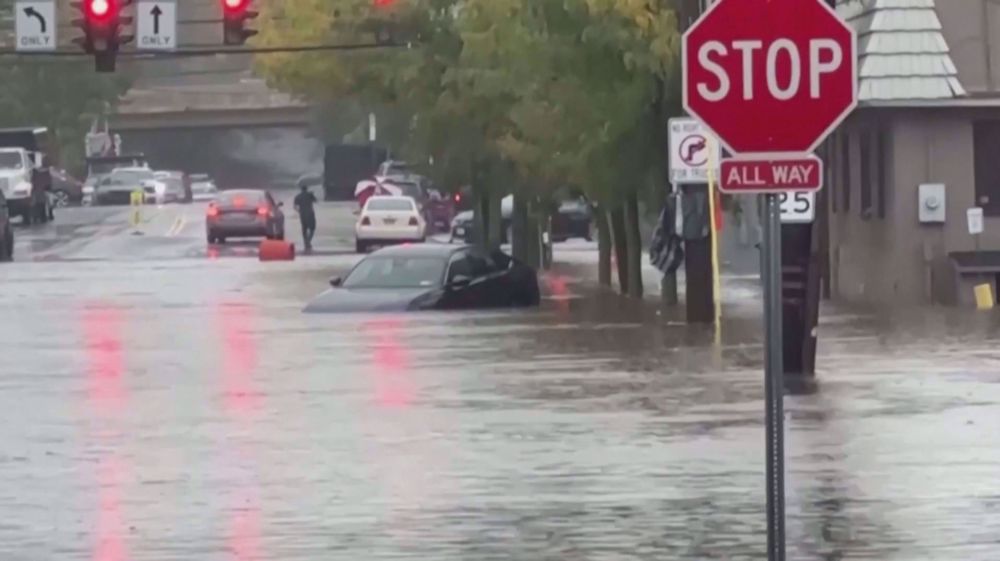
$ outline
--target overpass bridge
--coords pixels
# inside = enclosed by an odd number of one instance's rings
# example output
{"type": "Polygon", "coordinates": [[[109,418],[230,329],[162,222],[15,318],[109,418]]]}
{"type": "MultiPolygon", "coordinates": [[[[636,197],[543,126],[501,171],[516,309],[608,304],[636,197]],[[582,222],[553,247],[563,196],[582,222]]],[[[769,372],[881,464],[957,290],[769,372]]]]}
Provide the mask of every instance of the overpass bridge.
{"type": "Polygon", "coordinates": [[[294,128],[308,128],[312,121],[312,106],[287,94],[273,91],[261,79],[245,78],[233,83],[166,86],[141,84],[130,90],[120,102],[117,112],[110,119],[112,129],[118,131],[150,131],[174,129],[271,127],[294,128]]]}

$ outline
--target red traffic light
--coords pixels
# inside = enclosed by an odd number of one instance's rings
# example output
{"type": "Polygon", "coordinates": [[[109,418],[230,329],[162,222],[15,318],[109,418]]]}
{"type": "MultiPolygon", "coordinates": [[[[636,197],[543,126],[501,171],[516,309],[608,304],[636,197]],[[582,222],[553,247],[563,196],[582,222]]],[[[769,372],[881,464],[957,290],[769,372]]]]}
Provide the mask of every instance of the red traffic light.
{"type": "Polygon", "coordinates": [[[113,12],[112,0],[86,0],[85,5],[85,14],[89,17],[96,19],[104,19],[109,17],[113,12]]]}
{"type": "Polygon", "coordinates": [[[224,10],[231,13],[237,13],[246,10],[250,4],[250,0],[223,0],[222,5],[224,10]]]}

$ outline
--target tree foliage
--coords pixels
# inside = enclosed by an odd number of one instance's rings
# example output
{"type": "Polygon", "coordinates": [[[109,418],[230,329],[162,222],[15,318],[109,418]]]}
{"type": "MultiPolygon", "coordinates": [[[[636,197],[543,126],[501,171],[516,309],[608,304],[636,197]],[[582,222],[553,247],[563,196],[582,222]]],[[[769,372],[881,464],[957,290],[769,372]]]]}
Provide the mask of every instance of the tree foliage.
{"type": "Polygon", "coordinates": [[[663,173],[662,133],[666,116],[662,110],[679,49],[676,20],[667,0],[399,0],[389,9],[376,7],[371,0],[290,0],[266,5],[262,27],[263,44],[298,42],[369,42],[380,25],[410,47],[359,52],[268,55],[259,59],[259,68],[273,84],[319,102],[354,99],[373,109],[392,106],[409,121],[394,142],[420,161],[433,161],[433,172],[450,182],[486,182],[516,177],[518,186],[537,192],[568,184],[583,188],[593,199],[612,203],[621,193],[652,184],[663,173]]]}

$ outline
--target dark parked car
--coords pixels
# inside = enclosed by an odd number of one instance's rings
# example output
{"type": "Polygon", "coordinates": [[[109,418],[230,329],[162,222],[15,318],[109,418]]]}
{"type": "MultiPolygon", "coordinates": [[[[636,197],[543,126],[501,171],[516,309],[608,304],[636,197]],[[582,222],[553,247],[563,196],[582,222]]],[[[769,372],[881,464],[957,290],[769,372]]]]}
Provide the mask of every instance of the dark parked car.
{"type": "Polygon", "coordinates": [[[52,177],[52,186],[53,206],[62,207],[72,204],[80,204],[83,199],[83,183],[64,170],[55,168],[50,168],[50,172],[52,177]]]}
{"type": "Polygon", "coordinates": [[[439,244],[417,244],[389,247],[372,253],[359,262],[342,281],[338,276],[331,280],[332,288],[320,295],[306,306],[305,312],[358,312],[519,307],[537,306],[540,300],[537,276],[533,269],[499,251],[487,252],[474,247],[439,244]]]}
{"type": "Polygon", "coordinates": [[[206,229],[207,239],[210,244],[225,242],[227,238],[238,237],[261,237],[283,240],[285,235],[285,218],[281,208],[283,204],[276,201],[269,192],[262,190],[228,190],[220,192],[215,200],[209,204],[206,213],[206,229]]]}
{"type": "MultiPolygon", "coordinates": [[[[592,241],[592,210],[586,199],[565,200],[551,216],[551,233],[553,242],[562,242],[572,238],[582,238],[588,241],[592,241]]],[[[450,231],[452,241],[458,240],[468,242],[474,242],[474,211],[467,210],[458,213],[452,220],[450,231]]],[[[511,204],[502,204],[501,243],[510,243],[511,229],[511,204]]]]}
{"type": "Polygon", "coordinates": [[[0,192],[0,262],[12,261],[14,252],[14,235],[10,221],[10,214],[6,199],[2,192],[0,192]]]}

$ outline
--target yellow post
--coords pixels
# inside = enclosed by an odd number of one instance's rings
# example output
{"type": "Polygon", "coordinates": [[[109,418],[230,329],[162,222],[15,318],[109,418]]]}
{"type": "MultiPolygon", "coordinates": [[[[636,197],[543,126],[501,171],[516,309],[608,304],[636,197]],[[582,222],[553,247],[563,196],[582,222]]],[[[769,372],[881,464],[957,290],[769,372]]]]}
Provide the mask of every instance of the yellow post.
{"type": "Polygon", "coordinates": [[[713,168],[718,163],[714,161],[716,152],[713,139],[708,139],[709,156],[707,164],[708,178],[708,192],[710,216],[711,248],[713,283],[714,320],[716,344],[721,344],[721,281],[719,261],[719,249],[718,232],[716,228],[716,203],[715,194],[716,186],[713,168]]]}
{"type": "Polygon", "coordinates": [[[141,190],[133,190],[130,195],[130,202],[131,210],[130,223],[137,234],[142,220],[142,206],[144,202],[144,192],[141,190]]]}
{"type": "Polygon", "coordinates": [[[987,283],[988,284],[981,284],[974,287],[974,292],[977,308],[980,310],[989,310],[993,309],[995,304],[992,285],[987,283]]]}

